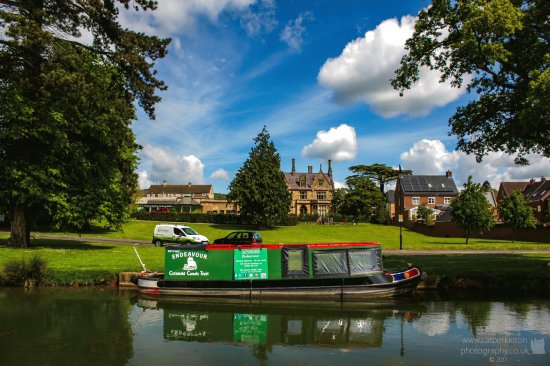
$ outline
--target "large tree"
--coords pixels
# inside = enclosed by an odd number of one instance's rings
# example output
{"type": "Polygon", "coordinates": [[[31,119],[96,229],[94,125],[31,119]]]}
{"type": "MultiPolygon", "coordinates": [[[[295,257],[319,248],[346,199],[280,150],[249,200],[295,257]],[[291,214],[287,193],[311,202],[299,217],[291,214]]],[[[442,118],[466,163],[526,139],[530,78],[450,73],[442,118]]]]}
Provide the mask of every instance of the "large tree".
{"type": "Polygon", "coordinates": [[[536,220],[533,213],[533,209],[528,204],[521,190],[514,190],[509,196],[500,200],[498,207],[499,216],[502,220],[504,224],[512,228],[513,231],[512,240],[515,241],[515,234],[517,229],[527,229],[536,227],[536,220]]]}
{"type": "MultiPolygon", "coordinates": [[[[0,1],[0,153],[0,172],[1,180],[0,205],[8,208],[11,224],[10,244],[24,248],[29,243],[30,223],[38,209],[49,211],[58,224],[70,224],[80,228],[92,219],[103,218],[116,225],[124,218],[130,198],[135,187],[136,145],[129,126],[135,115],[134,103],[139,104],[150,117],[154,119],[154,106],[160,99],[154,92],[165,87],[152,70],[155,60],[164,56],[169,41],[123,29],[117,19],[119,12],[129,10],[130,0],[108,1],[57,0],[16,1],[0,1]],[[84,30],[93,36],[93,43],[83,43],[81,35],[84,30]]],[[[134,0],[131,7],[144,11],[156,9],[156,1],[134,0]]]]}
{"type": "Polygon", "coordinates": [[[472,177],[470,175],[466,184],[464,184],[464,188],[459,194],[451,203],[453,220],[463,229],[466,231],[466,245],[468,243],[471,232],[479,232],[491,229],[495,223],[492,211],[489,203],[485,194],[485,189],[479,184],[472,181],[472,177]]]}
{"type": "Polygon", "coordinates": [[[459,107],[450,121],[451,132],[458,136],[458,148],[468,153],[474,153],[479,162],[489,151],[505,151],[510,154],[518,153],[517,163],[528,163],[523,156],[531,151],[550,157],[550,49],[550,27],[548,23],[550,4],[548,0],[437,0],[419,13],[413,36],[406,43],[407,54],[403,58],[392,85],[402,93],[418,80],[421,66],[442,71],[441,81],[449,80],[456,87],[466,84],[473,97],[467,105],[459,107]]]}
{"type": "Polygon", "coordinates": [[[359,176],[366,177],[370,179],[378,185],[381,193],[385,194],[385,185],[397,180],[400,175],[411,175],[413,171],[409,170],[397,170],[384,164],[375,163],[371,165],[358,165],[349,167],[349,170],[355,174],[358,178],[359,176]]]}
{"type": "Polygon", "coordinates": [[[373,181],[366,176],[362,175],[354,175],[346,178],[346,188],[336,190],[332,201],[337,213],[352,216],[357,219],[362,219],[379,223],[384,220],[380,215],[376,215],[382,205],[384,207],[384,197],[373,181]]]}
{"type": "Polygon", "coordinates": [[[240,213],[245,222],[262,227],[279,224],[286,219],[290,210],[291,196],[286,183],[284,174],[280,169],[281,164],[280,157],[265,126],[254,140],[255,144],[250,151],[249,157],[237,173],[234,179],[230,184],[229,189],[228,199],[239,204],[240,213]]]}

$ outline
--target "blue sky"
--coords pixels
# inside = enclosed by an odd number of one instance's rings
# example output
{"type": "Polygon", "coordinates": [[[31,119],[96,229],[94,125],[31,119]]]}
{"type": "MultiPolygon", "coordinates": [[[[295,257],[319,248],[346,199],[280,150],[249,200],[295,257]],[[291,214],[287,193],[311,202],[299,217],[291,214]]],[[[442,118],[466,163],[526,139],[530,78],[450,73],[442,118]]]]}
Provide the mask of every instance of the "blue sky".
{"type": "Polygon", "coordinates": [[[490,154],[480,165],[471,157],[455,151],[456,138],[448,136],[448,120],[458,105],[464,104],[470,97],[463,91],[438,82],[438,73],[424,71],[418,85],[401,99],[388,83],[403,53],[403,42],[411,34],[417,12],[430,4],[425,1],[350,1],[214,0],[161,0],[158,11],[143,13],[122,12],[121,23],[133,29],[172,38],[168,56],[156,64],[159,75],[169,86],[157,108],[157,120],[151,121],[141,112],[133,127],[138,141],[144,148],[140,155],[140,183],[142,187],[165,180],[170,184],[212,183],[216,192],[227,192],[227,186],[247,157],[256,135],[266,126],[281,156],[283,170],[290,170],[291,158],[296,158],[298,171],[305,171],[310,164],[317,172],[321,163],[326,172],[327,159],[332,159],[335,182],[343,183],[351,165],[380,163],[412,169],[416,174],[442,174],[448,169],[453,171],[457,183],[462,184],[471,173],[478,182],[487,179],[496,184],[501,180],[526,179],[550,174],[549,160],[534,156],[529,167],[514,167],[512,157],[499,153],[490,154]]]}

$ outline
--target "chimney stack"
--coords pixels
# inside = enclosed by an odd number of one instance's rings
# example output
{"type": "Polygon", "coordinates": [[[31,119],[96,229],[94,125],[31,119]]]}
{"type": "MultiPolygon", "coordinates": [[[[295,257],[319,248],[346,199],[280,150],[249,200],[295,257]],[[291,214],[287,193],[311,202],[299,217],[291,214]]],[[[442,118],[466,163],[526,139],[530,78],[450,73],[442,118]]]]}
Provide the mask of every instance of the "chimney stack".
{"type": "Polygon", "coordinates": [[[296,173],[295,163],[295,159],[293,157],[292,162],[292,167],[291,174],[294,176],[296,173]]]}
{"type": "Polygon", "coordinates": [[[312,165],[308,166],[308,173],[311,174],[312,174],[312,166],[310,166],[312,165]]]}
{"type": "Polygon", "coordinates": [[[331,180],[332,180],[332,160],[328,160],[328,175],[331,180]]]}
{"type": "Polygon", "coordinates": [[[544,176],[541,176],[541,182],[544,182],[546,179],[544,176]]]}
{"type": "Polygon", "coordinates": [[[535,183],[535,179],[533,178],[531,178],[529,184],[531,184],[535,183]]]}
{"type": "Polygon", "coordinates": [[[452,171],[448,170],[446,172],[446,177],[448,178],[452,178],[452,171]]]}

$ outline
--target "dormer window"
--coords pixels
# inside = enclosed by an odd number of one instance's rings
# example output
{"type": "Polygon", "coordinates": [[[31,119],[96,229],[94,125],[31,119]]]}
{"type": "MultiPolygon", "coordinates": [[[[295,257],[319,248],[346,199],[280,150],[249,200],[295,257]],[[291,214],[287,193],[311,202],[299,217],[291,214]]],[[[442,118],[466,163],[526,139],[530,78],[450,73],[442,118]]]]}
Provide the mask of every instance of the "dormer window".
{"type": "Polygon", "coordinates": [[[319,185],[322,186],[324,185],[324,179],[319,179],[319,185]]]}
{"type": "Polygon", "coordinates": [[[445,188],[445,184],[443,183],[441,183],[441,187],[444,188],[445,188]]]}
{"type": "Polygon", "coordinates": [[[430,183],[428,183],[428,187],[431,188],[432,188],[432,184],[430,183]]]}
{"type": "Polygon", "coordinates": [[[303,175],[300,179],[299,185],[301,186],[299,187],[306,187],[306,179],[303,175]]]}

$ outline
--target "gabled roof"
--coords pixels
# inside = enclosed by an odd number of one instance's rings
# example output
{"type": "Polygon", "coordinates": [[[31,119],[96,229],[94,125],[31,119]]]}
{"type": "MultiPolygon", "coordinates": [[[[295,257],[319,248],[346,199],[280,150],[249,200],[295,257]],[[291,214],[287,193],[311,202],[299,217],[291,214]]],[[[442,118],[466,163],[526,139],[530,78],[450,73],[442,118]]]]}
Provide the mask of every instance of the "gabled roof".
{"type": "Polygon", "coordinates": [[[450,196],[459,194],[455,183],[452,177],[442,176],[409,175],[411,176],[400,176],[399,183],[403,194],[408,195],[414,194],[421,195],[448,195],[450,196]]]}
{"type": "Polygon", "coordinates": [[[313,173],[302,173],[296,172],[293,176],[292,173],[284,173],[287,184],[291,190],[310,189],[312,186],[316,177],[320,174],[325,177],[324,178],[326,182],[327,189],[332,189],[333,183],[329,176],[323,172],[313,173]],[[304,176],[305,180],[305,187],[300,186],[300,181],[304,176]]]}
{"type": "Polygon", "coordinates": [[[195,194],[210,193],[212,189],[212,185],[191,185],[187,184],[185,185],[151,185],[150,188],[142,191],[145,194],[160,194],[164,193],[169,194],[195,194]]]}
{"type": "Polygon", "coordinates": [[[504,197],[506,197],[510,195],[514,190],[519,190],[523,192],[526,187],[531,183],[527,182],[501,182],[500,184],[499,191],[503,190],[501,191],[504,193],[504,197]]]}
{"type": "Polygon", "coordinates": [[[532,183],[527,186],[524,191],[524,195],[526,200],[532,202],[536,202],[545,199],[550,196],[550,180],[543,180],[541,181],[532,183]]]}

